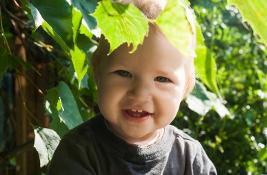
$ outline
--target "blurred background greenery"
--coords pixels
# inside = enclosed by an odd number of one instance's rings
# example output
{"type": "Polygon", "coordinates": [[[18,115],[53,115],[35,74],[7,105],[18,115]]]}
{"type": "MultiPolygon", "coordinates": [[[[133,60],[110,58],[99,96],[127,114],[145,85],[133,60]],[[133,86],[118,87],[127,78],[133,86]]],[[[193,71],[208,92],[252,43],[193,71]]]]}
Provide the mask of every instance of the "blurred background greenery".
{"type": "Polygon", "coordinates": [[[200,116],[188,110],[184,107],[175,122],[178,127],[182,128],[186,127],[191,135],[201,140],[215,164],[218,170],[218,174],[263,174],[267,172],[266,146],[267,107],[267,63],[266,46],[258,42],[257,38],[248,24],[242,22],[241,16],[235,8],[227,6],[226,1],[214,0],[208,0],[198,1],[192,1],[192,3],[198,20],[200,24],[205,38],[206,44],[216,59],[217,69],[217,80],[220,91],[226,102],[226,106],[230,111],[232,116],[220,118],[215,112],[211,111],[204,116],[200,116]]]}
{"type": "MultiPolygon", "coordinates": [[[[18,1],[1,0],[0,17],[0,29],[1,33],[0,48],[0,174],[6,175],[10,174],[27,175],[45,173],[47,161],[51,160],[50,146],[45,150],[40,164],[38,155],[33,146],[40,152],[40,148],[34,144],[34,135],[48,141],[42,144],[57,144],[49,139],[54,133],[50,130],[43,130],[37,127],[52,128],[60,136],[64,135],[68,130],[74,127],[71,123],[77,124],[92,117],[96,109],[95,100],[95,87],[90,76],[90,66],[85,76],[81,81],[77,80],[75,72],[76,68],[62,46],[56,35],[51,34],[49,27],[36,29],[34,24],[37,20],[32,18],[34,8],[30,7],[26,0],[18,1]],[[60,121],[69,119],[71,115],[77,116],[75,121],[60,121]]],[[[207,153],[216,166],[219,174],[223,175],[230,174],[267,174],[267,59],[266,46],[259,42],[259,38],[248,24],[242,22],[242,18],[237,9],[227,4],[226,0],[191,0],[191,4],[196,14],[197,20],[201,27],[207,49],[207,54],[216,60],[216,79],[219,92],[199,82],[196,86],[214,92],[211,96],[220,101],[219,105],[210,105],[204,113],[197,110],[198,106],[190,107],[190,101],[186,100],[182,103],[180,111],[172,123],[200,141],[206,149],[207,153]],[[227,115],[219,114],[227,107],[227,115]]],[[[87,33],[81,28],[81,33],[77,35],[77,44],[85,53],[88,58],[93,51],[94,38],[92,33],[87,33]]],[[[96,1],[79,1],[86,4],[89,12],[96,1]]],[[[58,11],[67,12],[68,8],[59,7],[58,11]]],[[[62,1],[50,2],[57,7],[62,1]]],[[[37,7],[41,4],[36,1],[31,2],[37,7]]],[[[200,93],[198,88],[191,95],[200,93]]],[[[60,18],[53,22],[61,24],[60,18]]],[[[81,4],[75,5],[82,10],[81,4]]],[[[64,42],[69,38],[63,38],[64,42]]],[[[202,97],[199,101],[204,101],[202,97]]]]}

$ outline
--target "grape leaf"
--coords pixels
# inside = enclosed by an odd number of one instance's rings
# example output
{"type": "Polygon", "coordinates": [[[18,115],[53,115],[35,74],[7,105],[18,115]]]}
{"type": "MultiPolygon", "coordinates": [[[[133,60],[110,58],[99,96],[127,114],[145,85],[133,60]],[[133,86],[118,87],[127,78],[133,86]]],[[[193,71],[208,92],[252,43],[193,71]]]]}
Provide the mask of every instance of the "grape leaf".
{"type": "Polygon", "coordinates": [[[68,128],[71,129],[82,123],[83,121],[79,111],[78,106],[74,97],[71,91],[66,83],[62,82],[60,82],[58,86],[58,91],[61,107],[60,105],[58,111],[60,117],[68,128]]]}
{"type": "Polygon", "coordinates": [[[214,94],[208,91],[207,90],[203,84],[198,81],[197,80],[196,85],[192,93],[187,97],[186,102],[188,105],[189,109],[203,116],[209,111],[212,109],[214,109],[218,114],[221,118],[225,117],[226,115],[230,115],[230,113],[223,103],[221,99],[219,98],[214,94]]]}
{"type": "Polygon", "coordinates": [[[181,2],[180,2],[176,0],[169,0],[167,5],[163,12],[157,17],[156,22],[156,23],[159,27],[168,40],[177,48],[178,48],[181,53],[185,55],[194,55],[193,43],[192,42],[195,34],[193,33],[195,32],[194,25],[192,24],[194,20],[192,19],[193,17],[190,12],[189,13],[190,8],[181,2]]]}
{"type": "Polygon", "coordinates": [[[72,7],[68,4],[66,0],[59,0],[55,1],[49,0],[32,0],[31,2],[33,6],[37,9],[41,16],[52,28],[62,39],[63,37],[65,42],[71,49],[73,46],[73,37],[72,39],[73,34],[72,27],[72,7]]]}
{"type": "Polygon", "coordinates": [[[48,164],[50,160],[51,160],[55,150],[58,145],[60,141],[60,137],[58,135],[55,131],[51,129],[38,127],[39,128],[34,129],[35,138],[34,143],[34,147],[37,151],[39,156],[40,163],[40,167],[42,167],[48,164]]]}
{"type": "Polygon", "coordinates": [[[109,0],[103,0],[98,3],[97,8],[93,14],[97,21],[97,23],[103,34],[108,41],[110,45],[109,53],[110,53],[120,46],[122,43],[132,44],[133,48],[132,47],[132,52],[136,50],[138,45],[142,43],[146,34],[148,33],[148,22],[147,18],[143,15],[144,14],[132,4],[125,5],[118,3],[113,3],[109,0]]]}
{"type": "Polygon", "coordinates": [[[267,1],[265,0],[259,0],[255,1],[247,0],[228,0],[228,4],[236,6],[239,10],[245,22],[246,20],[251,26],[254,32],[260,36],[260,38],[265,45],[267,45],[267,34],[266,30],[267,26],[266,20],[267,22],[267,15],[266,11],[267,7],[267,1]]]}

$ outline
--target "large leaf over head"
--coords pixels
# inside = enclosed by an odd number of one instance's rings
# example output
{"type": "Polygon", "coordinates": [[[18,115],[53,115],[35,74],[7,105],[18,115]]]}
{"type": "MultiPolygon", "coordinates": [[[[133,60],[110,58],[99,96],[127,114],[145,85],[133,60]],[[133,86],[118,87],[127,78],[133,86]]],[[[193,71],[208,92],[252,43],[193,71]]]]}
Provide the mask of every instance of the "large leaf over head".
{"type": "Polygon", "coordinates": [[[194,22],[192,14],[190,13],[190,9],[186,4],[181,2],[182,1],[174,0],[169,0],[167,5],[163,12],[162,12],[156,20],[156,23],[167,38],[175,47],[179,49],[179,51],[185,55],[192,55],[194,54],[193,45],[192,41],[193,41],[195,31],[193,23],[194,22]]]}
{"type": "Polygon", "coordinates": [[[267,31],[266,33],[267,25],[267,15],[266,11],[267,7],[267,1],[265,0],[228,0],[228,4],[233,5],[235,5],[239,10],[244,20],[245,21],[246,21],[250,24],[253,29],[254,32],[260,36],[260,38],[265,45],[267,45],[267,31]]]}
{"type": "Polygon", "coordinates": [[[148,32],[148,21],[141,11],[136,8],[133,4],[124,5],[119,3],[113,3],[109,0],[103,0],[98,3],[97,8],[93,15],[97,19],[97,23],[103,34],[110,44],[110,48],[109,53],[110,53],[120,46],[122,43],[132,44],[133,47],[132,51],[136,50],[137,46],[143,42],[145,36],[148,32]]]}

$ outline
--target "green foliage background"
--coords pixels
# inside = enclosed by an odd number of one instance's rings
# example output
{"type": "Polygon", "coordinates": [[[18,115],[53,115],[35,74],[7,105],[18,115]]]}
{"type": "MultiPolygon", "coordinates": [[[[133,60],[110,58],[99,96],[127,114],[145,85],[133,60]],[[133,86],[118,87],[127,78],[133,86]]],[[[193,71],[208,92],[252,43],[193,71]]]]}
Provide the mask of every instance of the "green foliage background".
{"type": "Polygon", "coordinates": [[[237,9],[227,5],[226,1],[221,1],[208,0],[204,1],[193,1],[193,6],[205,37],[206,44],[212,54],[216,59],[217,69],[217,80],[221,95],[223,96],[227,107],[232,115],[220,119],[217,114],[211,111],[204,116],[193,114],[184,107],[183,112],[179,114],[175,124],[179,127],[183,127],[188,128],[189,133],[200,140],[202,140],[212,159],[215,163],[218,170],[219,174],[248,174],[249,171],[253,174],[262,174],[267,172],[266,149],[267,104],[266,89],[267,72],[266,55],[266,47],[261,43],[259,43],[259,38],[253,32],[250,26],[246,23],[242,23],[242,18],[237,9]]]}
{"type": "MultiPolygon", "coordinates": [[[[252,25],[254,32],[248,23],[243,23],[243,19],[237,9],[229,5],[225,0],[190,0],[195,11],[198,24],[198,43],[196,65],[198,80],[196,87],[189,97],[185,100],[173,124],[182,129],[201,142],[217,168],[219,174],[262,174],[267,173],[267,61],[266,45],[264,45],[266,32],[260,29],[259,25],[266,26],[267,22],[258,23],[252,16],[245,16],[249,12],[241,11],[252,25]]],[[[42,57],[46,60],[35,60],[46,62],[51,70],[56,72],[56,76],[51,78],[45,91],[44,107],[51,119],[50,129],[40,128],[38,123],[33,120],[31,124],[35,130],[35,146],[40,156],[41,166],[46,166],[52,157],[53,151],[59,140],[66,132],[86,120],[94,116],[96,104],[96,89],[93,81],[89,62],[92,54],[97,46],[97,38],[100,26],[103,34],[110,40],[112,50],[124,42],[134,43],[134,47],[142,42],[148,22],[134,6],[124,6],[120,4],[111,4],[109,0],[101,0],[102,4],[97,7],[97,0],[74,0],[69,2],[62,0],[52,1],[36,0],[20,2],[24,16],[22,29],[25,36],[28,51],[32,57],[42,57]]],[[[12,141],[12,131],[4,128],[4,122],[6,116],[3,101],[5,94],[11,94],[12,85],[7,84],[9,77],[19,75],[21,70],[26,71],[36,70],[35,65],[23,61],[14,55],[11,47],[12,41],[17,34],[12,28],[11,20],[4,7],[8,7],[10,1],[1,1],[0,29],[2,33],[0,44],[0,78],[1,82],[0,111],[0,138],[5,138],[0,141],[0,151],[5,151],[12,141]]],[[[244,4],[253,9],[251,4],[235,0],[227,2],[234,3],[242,10],[244,4]]],[[[257,8],[267,9],[266,2],[259,0],[257,8]]],[[[168,30],[169,26],[162,20],[160,24],[168,30]]],[[[257,14],[266,20],[266,14],[257,14]]],[[[175,23],[175,17],[169,21],[175,23]]]]}

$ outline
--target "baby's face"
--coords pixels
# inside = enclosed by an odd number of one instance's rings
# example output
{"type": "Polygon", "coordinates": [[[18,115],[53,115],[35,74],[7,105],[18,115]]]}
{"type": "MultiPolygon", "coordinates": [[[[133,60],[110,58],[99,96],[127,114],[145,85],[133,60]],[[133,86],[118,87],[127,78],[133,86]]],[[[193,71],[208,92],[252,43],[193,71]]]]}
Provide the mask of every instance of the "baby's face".
{"type": "Polygon", "coordinates": [[[174,118],[179,108],[180,103],[184,95],[186,83],[186,77],[184,67],[186,62],[178,50],[173,47],[159,32],[151,31],[148,37],[135,53],[129,54],[129,49],[125,46],[121,47],[102,62],[97,82],[98,88],[98,104],[101,112],[114,132],[129,143],[135,143],[149,139],[154,136],[157,131],[170,123],[174,118]]]}

